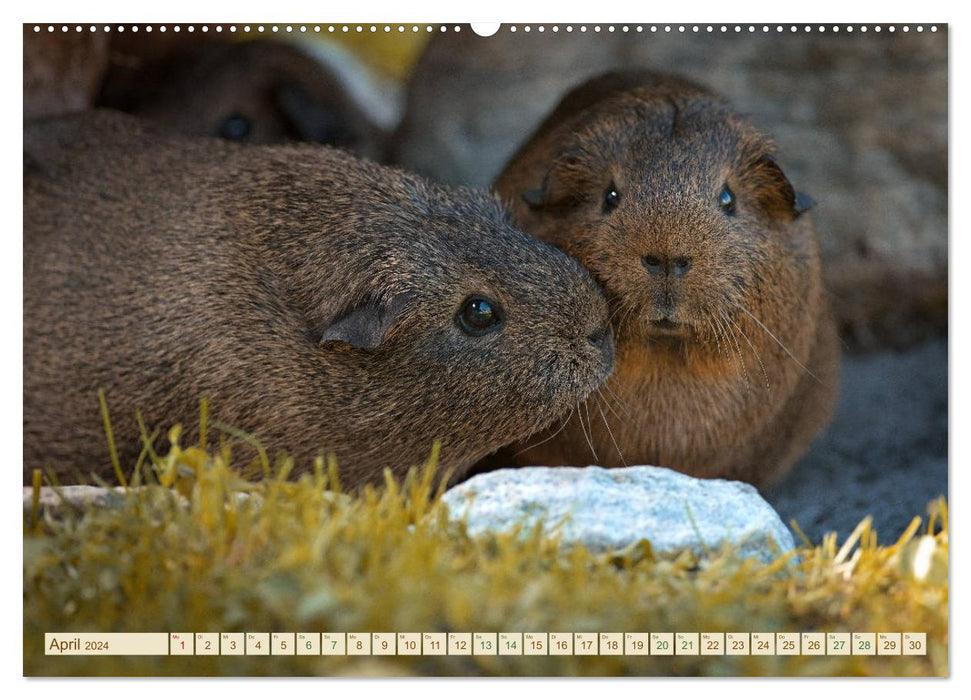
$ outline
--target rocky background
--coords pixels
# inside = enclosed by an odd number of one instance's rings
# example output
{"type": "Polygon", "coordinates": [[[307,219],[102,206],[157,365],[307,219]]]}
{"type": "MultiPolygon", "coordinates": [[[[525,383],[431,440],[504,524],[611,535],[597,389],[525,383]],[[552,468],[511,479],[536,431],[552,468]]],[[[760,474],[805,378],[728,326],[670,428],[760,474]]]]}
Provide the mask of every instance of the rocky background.
{"type": "Polygon", "coordinates": [[[845,536],[869,513],[882,541],[901,533],[913,515],[924,514],[927,502],[947,492],[947,261],[948,55],[946,26],[935,32],[870,31],[810,32],[741,32],[657,33],[615,30],[540,31],[506,27],[487,39],[467,32],[436,35],[422,56],[410,81],[405,116],[393,140],[395,161],[447,182],[487,186],[564,92],[585,79],[608,70],[635,66],[684,75],[722,94],[777,141],[782,164],[795,185],[818,200],[813,213],[824,257],[825,273],[844,344],[841,398],[833,422],[784,481],[765,495],[786,522],[794,518],[814,542],[829,530],[845,536]]]}
{"type": "Polygon", "coordinates": [[[567,90],[590,77],[619,68],[640,67],[687,76],[721,94],[777,141],[781,162],[794,184],[819,202],[813,211],[826,265],[826,279],[841,321],[843,340],[858,349],[902,348],[937,335],[947,324],[947,31],[875,32],[832,33],[748,32],[653,33],[593,31],[512,30],[504,26],[496,35],[484,38],[469,32],[437,34],[418,63],[410,83],[405,116],[392,145],[395,161],[446,182],[488,186],[510,157],[567,90]]]}
{"type": "MultiPolygon", "coordinates": [[[[318,59],[328,80],[337,79],[348,94],[334,97],[354,102],[387,137],[379,157],[449,183],[488,186],[515,149],[571,86],[597,73],[632,65],[681,74],[720,92],[777,141],[782,164],[795,184],[818,200],[813,214],[823,250],[826,274],[845,347],[841,399],[833,422],[784,482],[765,495],[786,522],[794,518],[814,541],[833,529],[843,537],[869,513],[883,542],[897,534],[938,495],[947,495],[948,28],[919,32],[860,31],[766,32],[657,32],[588,27],[586,32],[503,26],[496,35],[483,39],[464,26],[458,31],[336,33],[339,42],[302,37],[301,51],[318,59]]],[[[200,36],[147,34],[36,33],[24,27],[24,118],[88,108],[105,99],[104,86],[123,80],[143,81],[143,71],[199,46],[200,36]]],[[[274,105],[259,106],[275,120],[274,105]]]]}

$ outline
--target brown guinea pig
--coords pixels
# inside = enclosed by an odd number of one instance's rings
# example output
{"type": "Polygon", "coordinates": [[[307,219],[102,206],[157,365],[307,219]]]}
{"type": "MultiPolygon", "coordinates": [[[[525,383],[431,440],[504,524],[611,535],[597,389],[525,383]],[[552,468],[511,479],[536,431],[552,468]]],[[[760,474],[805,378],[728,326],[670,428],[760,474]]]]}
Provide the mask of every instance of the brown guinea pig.
{"type": "MultiPolygon", "coordinates": [[[[269,40],[231,43],[201,39],[192,43],[179,43],[161,54],[146,57],[118,55],[103,85],[98,105],[142,116],[184,135],[216,136],[233,141],[264,144],[304,141],[345,148],[365,157],[376,158],[383,152],[384,135],[351,97],[337,76],[295,46],[269,40]]],[[[161,37],[142,37],[142,42],[161,41],[161,37]]]]}
{"type": "Polygon", "coordinates": [[[812,201],[795,191],[777,162],[772,143],[717,96],[688,81],[642,71],[610,73],[588,81],[569,93],[504,169],[494,189],[514,206],[514,221],[527,232],[556,245],[581,261],[601,284],[610,303],[617,348],[617,365],[601,400],[592,399],[556,436],[532,439],[516,446],[518,464],[649,464],[670,467],[694,476],[739,479],[765,487],[789,469],[830,417],[838,386],[838,342],[822,283],[817,242],[807,209],[812,201]]]}
{"type": "Polygon", "coordinates": [[[596,283],[573,258],[513,228],[501,203],[484,191],[446,187],[321,146],[251,146],[166,134],[122,113],[95,112],[27,125],[24,135],[24,474],[47,465],[68,480],[74,471],[112,475],[98,403],[98,389],[105,389],[121,461],[130,469],[142,449],[135,411],[141,410],[150,432],[198,422],[200,396],[209,398],[213,418],[257,437],[269,453],[289,451],[299,472],[325,451],[336,453],[344,481],[351,486],[379,482],[386,467],[398,474],[426,459],[434,440],[441,440],[441,466],[459,477],[472,463],[498,447],[543,428],[603,383],[613,364],[613,347],[605,301],[596,283]]]}

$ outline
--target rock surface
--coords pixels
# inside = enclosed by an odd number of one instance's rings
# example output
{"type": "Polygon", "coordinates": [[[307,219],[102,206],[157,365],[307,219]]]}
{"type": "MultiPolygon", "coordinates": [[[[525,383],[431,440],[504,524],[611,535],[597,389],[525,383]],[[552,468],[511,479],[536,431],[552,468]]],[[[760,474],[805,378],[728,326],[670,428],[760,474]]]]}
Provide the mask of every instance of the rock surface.
{"type": "MultiPolygon", "coordinates": [[[[126,501],[126,489],[122,487],[111,487],[107,488],[87,485],[65,485],[56,489],[48,486],[40,489],[38,508],[40,516],[47,515],[55,518],[64,514],[65,510],[74,510],[80,512],[93,508],[110,509],[123,507],[126,501]]],[[[33,510],[33,488],[23,487],[23,515],[28,518],[33,510]]],[[[172,492],[182,505],[188,505],[188,501],[179,494],[172,492]]],[[[128,491],[139,491],[143,489],[137,487],[128,491]]]]}
{"type": "MultiPolygon", "coordinates": [[[[948,355],[946,342],[934,341],[904,352],[885,352],[861,357],[845,356],[842,371],[842,393],[833,421],[781,484],[763,494],[785,524],[794,519],[815,544],[828,532],[836,532],[841,543],[864,517],[870,514],[881,545],[894,542],[915,515],[925,515],[927,504],[941,495],[948,496],[948,355]]],[[[91,486],[66,486],[60,488],[70,502],[81,507],[88,503],[102,507],[122,504],[120,489],[113,494],[91,486]]],[[[51,488],[42,489],[42,508],[57,516],[62,502],[51,488]]],[[[24,516],[31,511],[32,490],[24,487],[24,516]]],[[[462,483],[447,495],[454,500],[462,483]]]]}
{"type": "Polygon", "coordinates": [[[858,348],[903,347],[919,343],[947,327],[947,243],[948,43],[946,26],[935,31],[872,31],[782,32],[714,31],[656,32],[589,30],[528,32],[503,26],[495,36],[482,38],[469,31],[435,35],[418,64],[410,84],[405,117],[395,138],[395,161],[448,183],[488,186],[514,152],[567,90],[592,75],[619,68],[643,67],[690,77],[724,96],[778,142],[781,162],[793,182],[819,202],[813,213],[824,257],[826,280],[831,291],[844,340],[858,348]]]}
{"type": "Polygon", "coordinates": [[[689,549],[703,557],[706,548],[719,549],[723,543],[738,543],[741,555],[769,561],[794,547],[793,537],[772,508],[761,498],[755,488],[742,482],[695,479],[664,468],[642,466],[616,469],[563,467],[534,467],[498,470],[476,476],[450,489],[443,497],[453,519],[466,518],[470,534],[506,530],[518,522],[531,526],[541,520],[550,531],[562,521],[562,529],[557,529],[565,543],[580,543],[594,551],[623,548],[647,538],[655,551],[668,552],[689,549]]]}
{"type": "MultiPolygon", "coordinates": [[[[124,502],[124,489],[120,487],[107,488],[85,485],[67,485],[55,489],[51,487],[41,487],[38,505],[41,514],[45,513],[55,517],[61,514],[65,508],[74,508],[82,510],[89,508],[119,508],[124,502]]],[[[23,487],[23,510],[25,516],[30,516],[33,506],[33,489],[29,487],[23,487]]]]}

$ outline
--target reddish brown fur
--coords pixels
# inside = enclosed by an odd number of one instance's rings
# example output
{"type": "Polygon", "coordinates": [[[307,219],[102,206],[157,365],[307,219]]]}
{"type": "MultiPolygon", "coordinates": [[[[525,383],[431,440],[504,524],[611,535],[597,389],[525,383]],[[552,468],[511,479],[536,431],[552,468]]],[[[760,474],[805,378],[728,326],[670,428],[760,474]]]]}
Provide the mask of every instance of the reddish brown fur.
{"type": "MultiPolygon", "coordinates": [[[[130,470],[141,449],[135,417],[140,408],[150,431],[181,423],[189,428],[185,440],[194,440],[201,395],[210,399],[213,418],[255,435],[272,454],[285,449],[297,459],[297,472],[326,450],[337,454],[345,482],[352,486],[380,481],[384,467],[397,473],[426,459],[434,439],[442,440],[442,465],[461,475],[470,464],[501,445],[545,427],[603,382],[613,361],[605,301],[593,280],[574,259],[512,228],[500,203],[482,191],[437,186],[416,176],[357,159],[339,150],[312,146],[241,146],[214,139],[193,139],[163,134],[121,114],[101,112],[39,123],[25,128],[24,235],[24,476],[45,465],[69,481],[75,471],[111,475],[96,391],[105,389],[123,466],[130,470]],[[322,340],[350,311],[375,307],[392,323],[374,348],[322,340]],[[460,330],[455,314],[474,293],[487,293],[505,308],[505,322],[499,331],[473,338],[460,330]]],[[[253,454],[237,443],[235,451],[247,459],[253,454]]]]}
{"type": "Polygon", "coordinates": [[[591,398],[556,437],[534,438],[514,446],[517,464],[655,464],[697,476],[742,479],[761,486],[773,482],[790,467],[829,418],[838,387],[838,343],[821,279],[818,248],[810,217],[775,161],[772,144],[722,100],[696,84],[639,70],[597,77],[570,93],[510,162],[495,183],[495,191],[511,203],[518,226],[578,258],[602,284],[611,305],[618,363],[605,391],[591,398]],[[737,201],[735,213],[726,213],[717,200],[726,182],[737,201]],[[604,204],[605,193],[612,181],[621,199],[611,212],[604,204]]]}

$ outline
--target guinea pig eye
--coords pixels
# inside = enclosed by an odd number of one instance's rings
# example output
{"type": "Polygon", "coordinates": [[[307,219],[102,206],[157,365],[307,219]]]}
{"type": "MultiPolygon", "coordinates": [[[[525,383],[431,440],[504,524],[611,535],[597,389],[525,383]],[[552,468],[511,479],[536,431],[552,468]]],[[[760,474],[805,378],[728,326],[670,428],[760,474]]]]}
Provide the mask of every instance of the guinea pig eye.
{"type": "Polygon", "coordinates": [[[502,309],[497,302],[482,295],[472,295],[463,302],[456,317],[456,324],[466,333],[473,336],[480,336],[499,329],[503,319],[502,309]]]}
{"type": "Polygon", "coordinates": [[[612,181],[604,193],[603,208],[604,214],[609,213],[616,209],[620,201],[620,194],[612,181]]]}
{"type": "Polygon", "coordinates": [[[249,134],[251,127],[249,120],[239,113],[232,113],[223,120],[219,127],[218,134],[221,138],[232,141],[243,141],[249,134]]]}
{"type": "Polygon", "coordinates": [[[736,208],[736,200],[733,193],[726,183],[724,184],[719,196],[719,204],[724,213],[728,215],[734,215],[736,208]]]}

